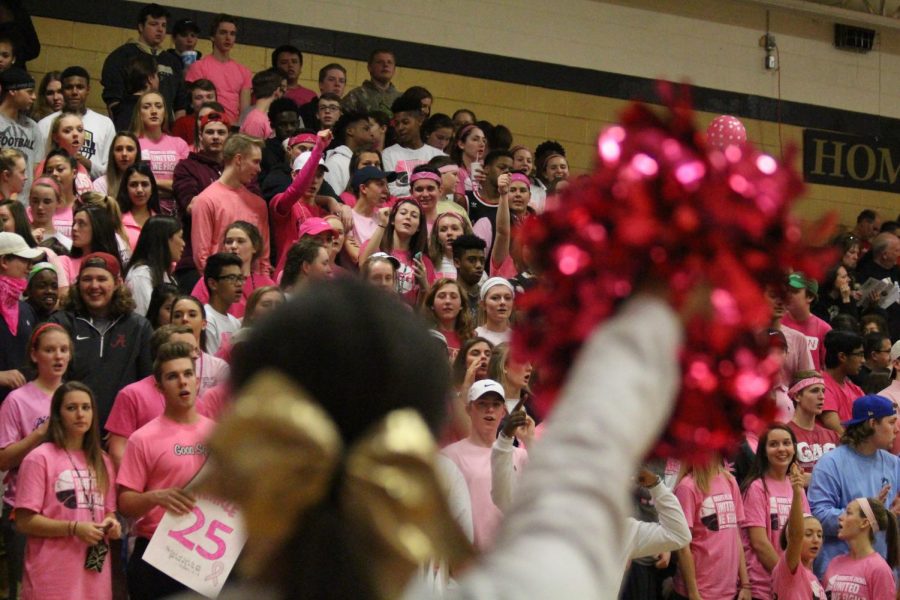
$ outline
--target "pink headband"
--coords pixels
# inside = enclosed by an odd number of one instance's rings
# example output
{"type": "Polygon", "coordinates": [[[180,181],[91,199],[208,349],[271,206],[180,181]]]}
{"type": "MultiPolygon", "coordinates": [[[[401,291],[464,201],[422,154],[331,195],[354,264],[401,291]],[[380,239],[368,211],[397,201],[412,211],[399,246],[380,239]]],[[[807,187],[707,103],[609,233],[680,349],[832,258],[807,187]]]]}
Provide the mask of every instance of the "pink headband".
{"type": "Polygon", "coordinates": [[[518,181],[524,183],[530,187],[531,182],[527,176],[521,173],[512,173],[510,176],[510,183],[518,181]]]}
{"type": "Polygon", "coordinates": [[[37,341],[43,332],[49,329],[59,330],[65,332],[68,336],[68,331],[62,326],[56,323],[49,322],[45,322],[36,328],[33,332],[31,338],[32,340],[37,341]]]}
{"type": "Polygon", "coordinates": [[[810,386],[818,384],[824,385],[824,379],[820,377],[810,377],[801,380],[794,384],[788,391],[788,395],[793,398],[803,389],[810,386]]]}
{"type": "Polygon", "coordinates": [[[446,216],[451,216],[459,220],[459,221],[463,226],[464,231],[465,229],[465,220],[462,215],[452,210],[448,210],[448,211],[440,213],[436,219],[435,223],[446,216]]]}
{"type": "Polygon", "coordinates": [[[460,129],[457,135],[457,140],[462,140],[463,138],[468,132],[477,127],[477,125],[473,124],[467,124],[460,129]]]}
{"type": "Polygon", "coordinates": [[[459,169],[458,165],[453,164],[449,164],[439,168],[439,172],[443,174],[450,173],[456,173],[459,169]]]}
{"type": "Polygon", "coordinates": [[[61,190],[57,181],[51,177],[47,176],[39,176],[34,182],[32,187],[39,186],[37,185],[49,187],[54,190],[58,199],[61,194],[61,190]]]}
{"type": "Polygon", "coordinates": [[[876,520],[870,504],[867,498],[861,497],[856,499],[857,502],[866,518],[869,522],[873,531],[877,533],[880,529],[876,520]]]}
{"type": "Polygon", "coordinates": [[[436,182],[439,186],[442,181],[440,176],[434,173],[426,171],[421,171],[423,172],[413,173],[410,178],[410,185],[420,180],[430,180],[436,182]]]}

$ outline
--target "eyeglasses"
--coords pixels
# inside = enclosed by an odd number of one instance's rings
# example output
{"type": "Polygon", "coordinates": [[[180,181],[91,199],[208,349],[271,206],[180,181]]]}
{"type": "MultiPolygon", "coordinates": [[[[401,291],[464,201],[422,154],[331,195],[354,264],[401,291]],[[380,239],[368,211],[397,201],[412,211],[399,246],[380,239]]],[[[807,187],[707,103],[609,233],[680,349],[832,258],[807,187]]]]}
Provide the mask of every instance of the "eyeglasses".
{"type": "Polygon", "coordinates": [[[221,276],[217,277],[217,280],[225,280],[237,284],[242,284],[246,279],[246,277],[242,275],[231,274],[229,275],[221,276]]]}

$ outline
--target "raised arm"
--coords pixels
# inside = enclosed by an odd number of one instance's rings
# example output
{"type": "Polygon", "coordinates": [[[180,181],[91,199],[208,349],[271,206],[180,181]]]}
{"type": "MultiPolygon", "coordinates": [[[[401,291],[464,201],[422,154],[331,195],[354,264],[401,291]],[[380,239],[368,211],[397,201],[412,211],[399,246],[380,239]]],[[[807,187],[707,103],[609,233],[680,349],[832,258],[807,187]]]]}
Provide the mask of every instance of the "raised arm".
{"type": "Polygon", "coordinates": [[[793,492],[790,512],[787,525],[787,546],[784,555],[787,566],[791,573],[795,572],[800,563],[804,532],[803,500],[804,490],[803,484],[804,480],[802,471],[795,463],[791,468],[790,478],[793,492]]]}
{"type": "Polygon", "coordinates": [[[326,129],[318,132],[316,142],[309,159],[285,191],[273,197],[270,204],[270,210],[274,217],[283,218],[288,217],[294,204],[300,200],[309,187],[315,177],[322,154],[330,142],[333,136],[331,131],[326,129]]]}
{"type": "Polygon", "coordinates": [[[500,267],[509,255],[511,239],[511,222],[508,195],[510,176],[506,173],[499,176],[497,185],[499,193],[499,202],[495,225],[495,235],[492,248],[491,257],[491,271],[500,267]]]}

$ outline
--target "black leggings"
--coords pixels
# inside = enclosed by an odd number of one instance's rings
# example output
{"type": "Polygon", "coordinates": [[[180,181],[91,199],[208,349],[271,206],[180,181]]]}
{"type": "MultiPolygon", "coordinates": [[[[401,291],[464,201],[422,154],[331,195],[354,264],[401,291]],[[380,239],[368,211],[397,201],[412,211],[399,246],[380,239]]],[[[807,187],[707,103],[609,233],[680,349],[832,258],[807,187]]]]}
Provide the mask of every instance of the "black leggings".
{"type": "Polygon", "coordinates": [[[15,521],[11,519],[13,508],[4,503],[0,523],[0,534],[2,534],[6,555],[6,561],[9,592],[8,593],[8,600],[16,600],[18,596],[18,587],[22,579],[26,536],[19,532],[16,526],[15,521]]]}
{"type": "Polygon", "coordinates": [[[163,573],[142,559],[143,554],[149,544],[149,540],[138,536],[135,540],[134,550],[127,566],[127,578],[130,600],[155,600],[167,597],[182,592],[188,591],[187,587],[163,573]]]}

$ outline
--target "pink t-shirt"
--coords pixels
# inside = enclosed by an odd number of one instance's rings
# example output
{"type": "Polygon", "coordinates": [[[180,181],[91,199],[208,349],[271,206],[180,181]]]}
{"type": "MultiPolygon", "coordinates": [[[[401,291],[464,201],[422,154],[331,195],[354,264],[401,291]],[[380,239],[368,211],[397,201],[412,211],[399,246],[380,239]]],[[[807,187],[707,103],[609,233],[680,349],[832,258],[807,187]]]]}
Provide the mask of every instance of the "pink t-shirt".
{"type": "Polygon", "coordinates": [[[795,374],[800,371],[814,370],[814,362],[805,335],[798,331],[782,324],[779,330],[784,334],[787,345],[787,350],[783,361],[781,370],[784,384],[789,386],[791,383],[795,374]]]}
{"type": "Polygon", "coordinates": [[[298,85],[296,86],[298,87],[290,88],[285,92],[284,97],[291,99],[299,106],[306,104],[318,96],[315,92],[302,86],[298,85]]]}
{"type": "MultiPolygon", "coordinates": [[[[733,598],[738,591],[739,547],[739,525],[744,519],[744,511],[739,488],[733,477],[720,474],[711,480],[708,494],[704,494],[696,485],[691,475],[685,476],[677,485],[674,492],[680,502],[692,535],[690,549],[695,565],[697,584],[701,597],[718,599],[733,598]]],[[[675,591],[684,596],[688,595],[685,583],[679,569],[674,578],[675,591]]]]}
{"type": "MultiPolygon", "coordinates": [[[[128,239],[129,246],[133,252],[135,248],[142,229],[142,226],[137,223],[130,211],[122,214],[122,224],[128,239]]],[[[156,213],[151,212],[151,216],[156,213]]]]}
{"type": "MultiPolygon", "coordinates": [[[[0,448],[5,448],[25,438],[49,418],[51,397],[37,386],[35,382],[30,382],[25,385],[12,391],[0,406],[0,448]]],[[[3,502],[11,506],[15,505],[17,482],[18,468],[13,468],[8,471],[4,480],[5,490],[3,496],[3,502]]]]}
{"type": "Polygon", "coordinates": [[[782,554],[772,572],[772,598],[779,600],[826,600],[825,592],[814,573],[801,564],[798,565],[794,573],[790,572],[784,555],[782,554]]]}
{"type": "MultiPolygon", "coordinates": [[[[191,149],[186,142],[179,137],[163,134],[159,139],[155,141],[143,136],[139,138],[142,160],[149,164],[157,182],[172,182],[175,168],[178,162],[188,157],[191,149]]],[[[168,215],[177,215],[177,206],[171,193],[160,190],[159,197],[161,214],[168,215]]]]}
{"type": "Polygon", "coordinates": [[[878,600],[893,599],[895,595],[895,584],[892,572],[886,561],[877,552],[873,552],[866,557],[856,560],[846,554],[835,557],[829,564],[824,577],[823,582],[831,600],[878,600]]]}
{"type": "Polygon", "coordinates": [[[514,278],[518,273],[513,259],[511,255],[507,255],[507,257],[498,265],[494,263],[493,259],[491,260],[490,267],[490,277],[502,277],[508,279],[514,278]]]}
{"type": "Polygon", "coordinates": [[[824,337],[831,329],[830,325],[818,317],[811,314],[803,323],[796,321],[787,311],[782,318],[782,323],[786,326],[802,333],[806,338],[808,346],[812,357],[815,370],[822,370],[825,360],[825,352],[824,337]]]}
{"type": "Polygon", "coordinates": [[[272,128],[267,114],[261,110],[255,107],[249,111],[240,128],[240,132],[249,135],[263,139],[267,139],[274,136],[274,132],[272,128]]]}
{"type": "MultiPolygon", "coordinates": [[[[397,288],[398,292],[410,305],[415,306],[418,300],[418,296],[420,291],[420,286],[415,276],[413,257],[411,255],[409,251],[399,250],[394,250],[389,253],[399,260],[401,264],[395,275],[397,288]]],[[[435,273],[433,265],[427,255],[423,254],[421,259],[425,267],[427,281],[432,284],[435,280],[435,273]]]]}
{"type": "Polygon", "coordinates": [[[786,424],[794,432],[797,439],[797,459],[800,466],[806,473],[811,473],[815,465],[824,454],[834,449],[839,443],[839,438],[835,432],[818,424],[814,424],[814,429],[810,431],[802,428],[792,421],[786,424]]]}
{"type": "Polygon", "coordinates": [[[439,327],[436,330],[443,335],[447,343],[448,349],[448,357],[451,363],[455,360],[461,347],[462,343],[458,334],[455,330],[445,330],[439,327]]]}
{"type": "Polygon", "coordinates": [[[252,73],[248,68],[234,60],[230,59],[224,63],[216,59],[212,54],[208,54],[190,66],[185,73],[185,82],[189,83],[201,79],[208,79],[216,86],[217,100],[223,107],[227,116],[232,123],[237,123],[240,115],[240,92],[252,88],[252,73]]]}
{"type": "MultiPolygon", "coordinates": [[[[96,477],[88,469],[83,451],[67,451],[51,443],[45,443],[30,452],[21,465],[16,507],[34,512],[50,519],[68,521],[99,522],[116,510],[115,471],[111,460],[104,454],[104,461],[108,475],[108,484],[105,490],[100,489],[96,477]]],[[[106,560],[100,573],[83,568],[88,545],[75,537],[50,537],[28,536],[24,561],[24,574],[21,595],[22,600],[68,600],[74,598],[105,600],[112,598],[111,571],[111,560],[106,560]]]]}
{"type": "Polygon", "coordinates": [[[823,375],[825,390],[823,411],[836,411],[841,422],[852,418],[852,407],[854,400],[864,395],[863,391],[847,377],[842,384],[838,383],[826,370],[823,375]]]}
{"type": "MultiPolygon", "coordinates": [[[[457,465],[465,478],[471,499],[475,547],[483,551],[490,548],[502,519],[502,513],[494,504],[491,497],[491,449],[475,445],[467,437],[444,448],[440,451],[457,465]]],[[[514,447],[513,463],[515,470],[520,472],[527,462],[527,453],[523,448],[514,447]]]]}
{"type": "Polygon", "coordinates": [[[201,403],[204,408],[205,416],[217,422],[220,420],[222,415],[230,404],[230,388],[227,382],[223,382],[206,391],[200,400],[201,403]]]}
{"type": "MultiPolygon", "coordinates": [[[[743,497],[745,518],[741,523],[744,549],[753,598],[771,598],[771,575],[762,564],[751,547],[749,539],[749,527],[760,527],[766,530],[769,541],[779,556],[783,554],[780,545],[780,534],[788,519],[793,496],[793,492],[789,478],[779,481],[766,476],[764,487],[762,478],[753,481],[743,497]]],[[[803,502],[804,513],[810,512],[808,503],[804,495],[803,502]]]]}
{"type": "MultiPolygon", "coordinates": [[[[240,299],[229,307],[228,313],[240,319],[244,316],[247,301],[254,290],[261,287],[277,285],[276,282],[266,275],[252,273],[244,282],[240,299]]],[[[206,287],[205,283],[201,277],[190,294],[205,304],[209,303],[209,292],[206,287]]]]}
{"type": "Polygon", "coordinates": [[[367,217],[355,211],[352,211],[353,227],[353,232],[361,246],[369,241],[374,234],[378,225],[377,221],[375,217],[367,217]]]}
{"type": "Polygon", "coordinates": [[[53,221],[53,226],[57,232],[69,238],[71,238],[73,220],[73,207],[61,207],[55,211],[52,221],[53,221]]]}
{"type": "MultiPolygon", "coordinates": [[[[185,486],[191,481],[205,462],[208,452],[205,441],[216,424],[205,416],[198,416],[198,420],[192,424],[177,423],[161,415],[134,432],[128,440],[117,480],[117,485],[139,492],[185,486]]],[[[161,506],[156,506],[136,521],[135,530],[137,536],[150,539],[155,531],[165,511],[161,506]]]]}
{"type": "MultiPolygon", "coordinates": [[[[104,429],[110,433],[128,438],[136,431],[155,418],[163,414],[165,407],[165,398],[157,386],[153,374],[126,386],[116,396],[104,429]]],[[[197,375],[200,385],[197,396],[197,410],[202,415],[211,417],[202,398],[208,390],[227,380],[229,369],[227,362],[203,352],[197,364],[197,375]]]]}
{"type": "Polygon", "coordinates": [[[264,200],[242,186],[237,189],[231,188],[216,180],[195,197],[191,214],[192,220],[191,245],[197,269],[201,271],[205,268],[207,257],[219,251],[221,243],[229,225],[238,220],[243,220],[257,226],[264,241],[257,267],[257,272],[269,274],[272,270],[269,261],[270,245],[268,208],[264,200]]]}

